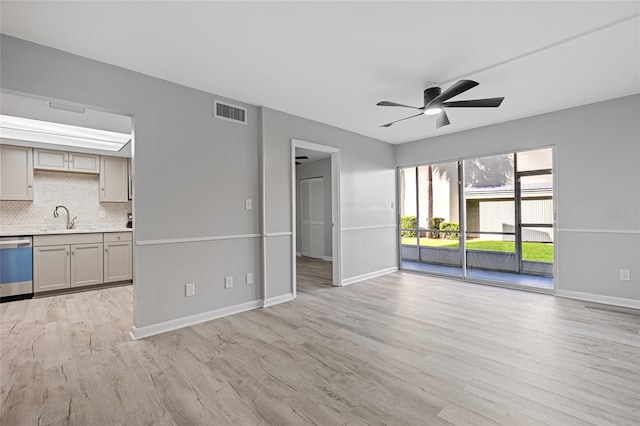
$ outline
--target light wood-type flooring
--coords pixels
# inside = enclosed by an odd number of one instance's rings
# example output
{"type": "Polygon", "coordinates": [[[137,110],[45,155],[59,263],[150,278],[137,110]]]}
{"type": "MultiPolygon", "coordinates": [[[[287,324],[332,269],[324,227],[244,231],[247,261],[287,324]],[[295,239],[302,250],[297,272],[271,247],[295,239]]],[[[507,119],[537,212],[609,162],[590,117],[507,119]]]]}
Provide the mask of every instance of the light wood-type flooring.
{"type": "Polygon", "coordinates": [[[296,258],[297,293],[298,292],[302,292],[302,293],[321,290],[333,287],[332,280],[332,262],[301,256],[296,258]]]}
{"type": "Polygon", "coordinates": [[[1,304],[1,425],[212,425],[286,424],[291,425],[391,424],[522,425],[638,425],[640,403],[640,317],[633,311],[542,295],[400,272],[344,287],[299,292],[295,301],[243,313],[137,341],[127,335],[132,322],[132,286],[1,304]]]}

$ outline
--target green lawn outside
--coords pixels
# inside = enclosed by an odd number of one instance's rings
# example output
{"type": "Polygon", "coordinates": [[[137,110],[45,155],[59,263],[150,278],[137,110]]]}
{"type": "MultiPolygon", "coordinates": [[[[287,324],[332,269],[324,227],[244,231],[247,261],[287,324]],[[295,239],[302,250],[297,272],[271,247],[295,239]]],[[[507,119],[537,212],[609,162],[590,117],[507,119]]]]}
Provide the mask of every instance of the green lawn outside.
{"type": "MultiPolygon", "coordinates": [[[[552,243],[533,243],[523,242],[523,260],[542,262],[553,263],[553,252],[554,248],[552,243]]],[[[507,241],[479,240],[471,240],[466,243],[467,249],[485,250],[505,252],[515,252],[515,243],[507,241]]],[[[435,239],[427,238],[420,238],[420,245],[434,247],[458,248],[459,244],[458,240],[435,239]]],[[[417,242],[415,237],[402,237],[402,244],[412,245],[416,245],[417,242]]]]}

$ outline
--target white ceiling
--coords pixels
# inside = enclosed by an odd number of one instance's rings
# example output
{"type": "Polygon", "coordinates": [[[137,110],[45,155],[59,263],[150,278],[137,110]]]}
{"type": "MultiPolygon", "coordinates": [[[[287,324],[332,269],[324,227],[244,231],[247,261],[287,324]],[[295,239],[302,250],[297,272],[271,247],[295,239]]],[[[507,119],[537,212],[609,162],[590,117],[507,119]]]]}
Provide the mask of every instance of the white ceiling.
{"type": "Polygon", "coordinates": [[[112,2],[1,2],[1,27],[3,33],[255,105],[262,105],[393,143],[401,143],[632,94],[640,92],[640,2],[593,1],[521,2],[112,2]],[[453,100],[505,96],[505,102],[497,109],[455,109],[448,112],[452,125],[436,130],[434,117],[421,116],[386,129],[378,125],[414,114],[412,110],[375,106],[380,99],[421,106],[423,89],[436,83],[444,88],[461,78],[475,79],[480,85],[453,100]]]}

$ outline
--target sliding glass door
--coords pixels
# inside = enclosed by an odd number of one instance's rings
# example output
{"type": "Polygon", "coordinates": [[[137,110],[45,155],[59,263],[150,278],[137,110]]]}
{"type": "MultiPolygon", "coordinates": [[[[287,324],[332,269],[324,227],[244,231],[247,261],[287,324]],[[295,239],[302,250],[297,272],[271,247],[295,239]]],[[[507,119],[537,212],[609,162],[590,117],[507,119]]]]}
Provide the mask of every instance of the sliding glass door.
{"type": "Polygon", "coordinates": [[[405,269],[510,285],[553,289],[553,249],[554,229],[552,148],[541,149],[474,158],[450,162],[399,168],[401,268],[405,269]]]}

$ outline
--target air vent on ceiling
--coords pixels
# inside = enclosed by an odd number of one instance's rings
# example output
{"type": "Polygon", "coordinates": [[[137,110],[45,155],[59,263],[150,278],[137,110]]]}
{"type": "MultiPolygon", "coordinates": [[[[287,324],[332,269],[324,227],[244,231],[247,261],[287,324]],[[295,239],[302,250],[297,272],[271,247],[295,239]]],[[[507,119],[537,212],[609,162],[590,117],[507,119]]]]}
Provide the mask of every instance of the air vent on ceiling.
{"type": "Polygon", "coordinates": [[[235,122],[238,123],[247,124],[246,109],[233,105],[214,100],[214,117],[235,122]]]}

